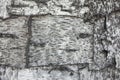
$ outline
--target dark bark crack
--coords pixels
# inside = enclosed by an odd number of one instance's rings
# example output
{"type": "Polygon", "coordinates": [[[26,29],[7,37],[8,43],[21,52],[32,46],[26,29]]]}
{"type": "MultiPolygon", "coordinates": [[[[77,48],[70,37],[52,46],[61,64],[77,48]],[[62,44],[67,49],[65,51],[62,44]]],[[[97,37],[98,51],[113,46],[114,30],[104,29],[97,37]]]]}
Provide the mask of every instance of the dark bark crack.
{"type": "Polygon", "coordinates": [[[82,38],[87,38],[93,35],[86,33],[80,33],[77,38],[77,39],[82,38]]]}
{"type": "Polygon", "coordinates": [[[0,38],[8,38],[17,39],[20,38],[15,35],[16,34],[4,33],[0,33],[0,38]]]}
{"type": "Polygon", "coordinates": [[[26,59],[26,63],[25,67],[28,68],[29,68],[29,51],[30,43],[32,35],[31,25],[32,21],[32,17],[30,15],[27,23],[28,29],[28,38],[26,48],[26,54],[25,52],[26,59]]]}
{"type": "Polygon", "coordinates": [[[47,73],[51,73],[51,71],[56,70],[63,71],[67,71],[72,73],[69,74],[73,74],[74,71],[71,69],[63,65],[54,65],[53,67],[52,65],[52,69],[47,73]]]}

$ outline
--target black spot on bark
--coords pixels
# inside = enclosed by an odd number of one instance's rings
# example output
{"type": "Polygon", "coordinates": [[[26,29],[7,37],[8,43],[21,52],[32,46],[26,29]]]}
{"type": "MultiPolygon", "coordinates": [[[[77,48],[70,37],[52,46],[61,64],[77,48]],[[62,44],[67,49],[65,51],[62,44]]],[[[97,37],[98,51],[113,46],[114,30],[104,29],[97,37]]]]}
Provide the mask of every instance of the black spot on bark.
{"type": "Polygon", "coordinates": [[[45,47],[46,43],[40,43],[41,48],[42,47],[45,47]]]}
{"type": "Polygon", "coordinates": [[[73,76],[75,74],[72,72],[71,71],[70,76],[73,76]]]}
{"type": "Polygon", "coordinates": [[[106,58],[107,58],[109,51],[107,50],[102,50],[102,51],[106,58]]]}

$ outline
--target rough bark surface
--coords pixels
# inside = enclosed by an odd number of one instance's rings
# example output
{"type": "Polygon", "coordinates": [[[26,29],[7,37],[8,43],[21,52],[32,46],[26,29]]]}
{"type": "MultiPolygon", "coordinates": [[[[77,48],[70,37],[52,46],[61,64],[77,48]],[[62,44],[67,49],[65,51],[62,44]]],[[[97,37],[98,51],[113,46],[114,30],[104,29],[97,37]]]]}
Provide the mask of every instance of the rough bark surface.
{"type": "Polygon", "coordinates": [[[120,0],[0,0],[0,80],[120,80],[120,22],[120,0]]]}

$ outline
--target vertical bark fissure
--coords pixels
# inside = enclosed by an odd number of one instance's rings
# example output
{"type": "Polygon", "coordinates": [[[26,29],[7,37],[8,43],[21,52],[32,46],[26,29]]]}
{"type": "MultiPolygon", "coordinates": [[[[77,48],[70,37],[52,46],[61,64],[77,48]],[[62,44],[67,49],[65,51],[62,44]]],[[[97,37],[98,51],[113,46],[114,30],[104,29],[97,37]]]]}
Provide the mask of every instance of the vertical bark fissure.
{"type": "Polygon", "coordinates": [[[77,65],[77,70],[78,68],[77,72],[78,76],[78,80],[81,80],[80,76],[79,67],[79,62],[77,65]]]}
{"type": "Polygon", "coordinates": [[[28,38],[26,48],[26,55],[25,53],[26,59],[26,63],[25,67],[28,68],[29,68],[29,53],[30,41],[32,36],[32,32],[31,27],[32,18],[33,17],[29,16],[27,24],[28,28],[28,38]]]}
{"type": "Polygon", "coordinates": [[[94,60],[95,56],[94,57],[95,53],[95,49],[94,51],[95,47],[95,43],[94,45],[95,39],[94,41],[95,36],[94,38],[95,30],[95,23],[93,26],[93,39],[92,37],[93,41],[93,44],[92,42],[93,46],[93,50],[92,48],[93,52],[92,61],[95,62],[94,60]]]}

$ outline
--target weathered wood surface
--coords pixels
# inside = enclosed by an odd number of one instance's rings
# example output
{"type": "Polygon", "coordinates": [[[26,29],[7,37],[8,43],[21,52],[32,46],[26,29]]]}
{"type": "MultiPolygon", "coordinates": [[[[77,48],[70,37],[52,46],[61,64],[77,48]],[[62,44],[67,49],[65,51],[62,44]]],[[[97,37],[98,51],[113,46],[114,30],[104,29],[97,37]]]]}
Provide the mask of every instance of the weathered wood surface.
{"type": "Polygon", "coordinates": [[[0,0],[0,80],[120,80],[120,70],[119,72],[120,66],[120,0],[0,0]]]}

